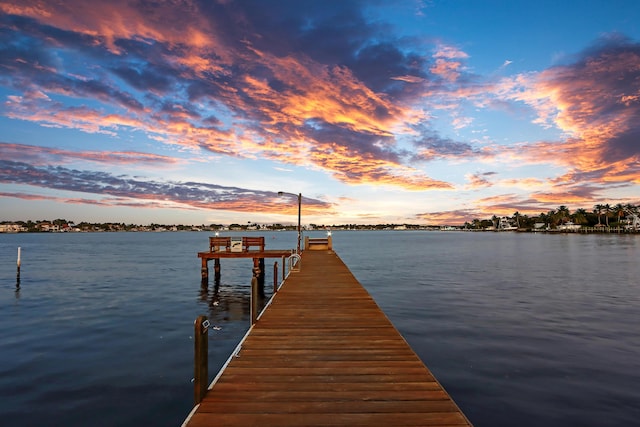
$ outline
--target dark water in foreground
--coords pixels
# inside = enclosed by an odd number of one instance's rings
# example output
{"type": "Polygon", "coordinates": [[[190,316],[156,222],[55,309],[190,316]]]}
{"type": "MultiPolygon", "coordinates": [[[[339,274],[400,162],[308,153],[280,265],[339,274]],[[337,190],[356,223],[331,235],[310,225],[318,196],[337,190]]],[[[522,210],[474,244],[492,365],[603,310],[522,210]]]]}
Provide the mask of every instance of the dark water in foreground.
{"type": "MultiPolygon", "coordinates": [[[[556,235],[501,233],[417,232],[339,232],[334,232],[334,248],[476,426],[606,426],[639,425],[640,412],[640,236],[616,235],[556,235]]],[[[179,426],[192,407],[193,320],[205,313],[220,330],[210,332],[210,376],[215,375],[248,327],[250,260],[222,260],[222,280],[218,293],[200,291],[200,262],[195,252],[207,249],[208,233],[108,233],[100,234],[34,234],[0,235],[0,424],[10,426],[179,426]],[[21,289],[15,292],[17,246],[22,246],[21,289]]],[[[252,233],[267,236],[267,248],[294,248],[296,233],[275,233],[252,233]]],[[[272,283],[273,260],[267,260],[267,283],[272,283]]]]}

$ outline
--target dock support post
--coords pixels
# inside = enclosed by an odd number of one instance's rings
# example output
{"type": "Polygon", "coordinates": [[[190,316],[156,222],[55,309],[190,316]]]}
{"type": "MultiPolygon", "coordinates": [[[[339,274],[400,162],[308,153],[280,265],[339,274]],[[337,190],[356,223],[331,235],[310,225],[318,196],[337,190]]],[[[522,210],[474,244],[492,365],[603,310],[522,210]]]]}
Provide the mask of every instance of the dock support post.
{"type": "Polygon", "coordinates": [[[205,287],[208,283],[208,261],[206,258],[202,258],[201,275],[201,284],[205,287]]]}
{"type": "Polygon", "coordinates": [[[264,257],[259,259],[259,264],[260,272],[258,276],[259,283],[262,294],[264,294],[265,270],[266,271],[265,265],[265,261],[264,257]]]}
{"type": "Polygon", "coordinates": [[[219,258],[215,258],[214,261],[214,280],[216,284],[219,284],[221,276],[221,269],[220,260],[219,258]]]}
{"type": "Polygon", "coordinates": [[[195,405],[199,404],[202,400],[207,392],[208,383],[208,330],[209,322],[206,316],[200,314],[194,323],[194,399],[195,405]]]}
{"type": "Polygon", "coordinates": [[[281,260],[282,264],[282,280],[284,281],[286,277],[286,269],[285,256],[282,256],[281,260]]]}
{"type": "Polygon", "coordinates": [[[273,294],[277,293],[278,289],[278,261],[274,262],[273,279],[273,294]]]}
{"type": "Polygon", "coordinates": [[[254,325],[256,323],[258,315],[258,279],[254,276],[251,281],[251,288],[250,309],[251,325],[254,325]]]}
{"type": "Polygon", "coordinates": [[[264,269],[265,271],[264,262],[264,258],[253,258],[253,266],[252,273],[253,271],[253,276],[257,281],[259,288],[259,295],[264,297],[264,269]]]}

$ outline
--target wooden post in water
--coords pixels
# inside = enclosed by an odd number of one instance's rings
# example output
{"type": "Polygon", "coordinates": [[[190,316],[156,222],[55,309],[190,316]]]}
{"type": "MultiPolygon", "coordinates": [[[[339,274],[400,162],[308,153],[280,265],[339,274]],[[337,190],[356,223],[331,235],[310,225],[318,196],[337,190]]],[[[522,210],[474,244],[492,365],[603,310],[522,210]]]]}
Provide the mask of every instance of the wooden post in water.
{"type": "Polygon", "coordinates": [[[208,259],[204,258],[202,258],[201,267],[201,282],[202,286],[206,286],[208,283],[208,259]]]}
{"type": "Polygon", "coordinates": [[[207,392],[208,383],[208,332],[209,322],[206,316],[200,314],[194,323],[194,399],[195,405],[199,404],[202,400],[207,392]]]}
{"type": "Polygon", "coordinates": [[[256,278],[258,284],[259,294],[260,296],[264,296],[264,258],[253,258],[253,270],[252,268],[253,277],[256,278]]]}
{"type": "Polygon", "coordinates": [[[282,262],[282,276],[283,282],[286,277],[286,269],[285,256],[282,256],[281,260],[282,262]]]}
{"type": "Polygon", "coordinates": [[[214,280],[216,284],[219,284],[221,276],[221,267],[220,260],[219,258],[215,258],[214,261],[214,280]]]}
{"type": "Polygon", "coordinates": [[[258,288],[259,286],[257,277],[253,276],[251,282],[251,290],[250,305],[250,309],[251,325],[254,325],[256,323],[258,314],[258,288]]]}
{"type": "Polygon", "coordinates": [[[16,288],[19,289],[20,287],[20,280],[21,260],[21,247],[18,247],[17,258],[17,277],[16,288]]]}
{"type": "Polygon", "coordinates": [[[274,296],[275,294],[278,290],[278,265],[277,261],[275,262],[274,262],[273,281],[273,286],[274,284],[273,291],[274,296]]]}
{"type": "Polygon", "coordinates": [[[259,258],[259,266],[260,272],[258,276],[259,286],[260,286],[259,290],[261,296],[264,296],[265,275],[266,270],[265,265],[265,259],[263,258],[259,258]]]}
{"type": "Polygon", "coordinates": [[[253,258],[253,267],[252,271],[253,277],[257,278],[258,277],[260,273],[259,258],[253,258]]]}

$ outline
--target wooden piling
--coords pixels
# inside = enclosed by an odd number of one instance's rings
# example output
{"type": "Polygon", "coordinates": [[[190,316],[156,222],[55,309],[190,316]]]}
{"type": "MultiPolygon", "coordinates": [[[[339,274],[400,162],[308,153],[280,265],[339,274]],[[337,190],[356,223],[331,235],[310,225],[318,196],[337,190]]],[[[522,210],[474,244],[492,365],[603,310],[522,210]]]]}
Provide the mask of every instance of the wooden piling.
{"type": "Polygon", "coordinates": [[[253,277],[258,278],[258,277],[260,273],[260,269],[259,258],[254,257],[253,260],[253,270],[252,268],[253,277]]]}
{"type": "Polygon", "coordinates": [[[204,287],[208,284],[208,259],[203,257],[201,261],[201,282],[204,287]]]}
{"type": "Polygon", "coordinates": [[[208,330],[209,322],[206,316],[200,315],[194,323],[194,399],[195,405],[199,404],[206,394],[208,385],[208,330]]]}
{"type": "Polygon", "coordinates": [[[273,280],[273,293],[275,296],[275,294],[278,290],[278,265],[277,260],[275,263],[274,261],[273,280]]]}
{"type": "Polygon", "coordinates": [[[260,271],[258,276],[259,284],[264,291],[265,271],[266,271],[265,264],[265,259],[263,258],[259,258],[259,267],[260,271]]]}
{"type": "Polygon", "coordinates": [[[220,282],[221,274],[221,267],[220,260],[219,258],[215,258],[214,261],[214,279],[217,284],[220,282]]]}
{"type": "Polygon", "coordinates": [[[283,282],[286,277],[286,267],[285,256],[282,256],[281,260],[282,264],[282,276],[283,282]]]}
{"type": "Polygon", "coordinates": [[[251,288],[250,309],[251,325],[254,325],[256,323],[258,314],[258,295],[259,291],[258,290],[259,286],[257,277],[254,276],[251,281],[251,288]]]}

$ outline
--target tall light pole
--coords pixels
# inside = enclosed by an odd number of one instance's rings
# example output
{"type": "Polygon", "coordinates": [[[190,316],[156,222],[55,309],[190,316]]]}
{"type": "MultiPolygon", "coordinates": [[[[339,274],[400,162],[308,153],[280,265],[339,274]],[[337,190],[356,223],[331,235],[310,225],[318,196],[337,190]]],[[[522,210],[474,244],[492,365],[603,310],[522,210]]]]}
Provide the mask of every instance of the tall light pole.
{"type": "Polygon", "coordinates": [[[298,217],[297,234],[298,232],[297,241],[297,253],[300,254],[301,252],[301,205],[302,197],[301,193],[296,194],[279,191],[277,195],[282,196],[285,194],[296,196],[298,200],[298,217]]]}

